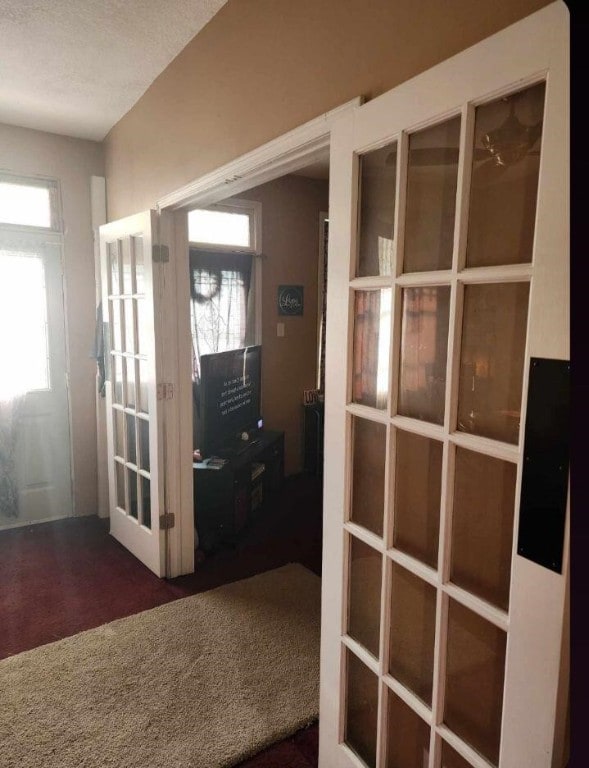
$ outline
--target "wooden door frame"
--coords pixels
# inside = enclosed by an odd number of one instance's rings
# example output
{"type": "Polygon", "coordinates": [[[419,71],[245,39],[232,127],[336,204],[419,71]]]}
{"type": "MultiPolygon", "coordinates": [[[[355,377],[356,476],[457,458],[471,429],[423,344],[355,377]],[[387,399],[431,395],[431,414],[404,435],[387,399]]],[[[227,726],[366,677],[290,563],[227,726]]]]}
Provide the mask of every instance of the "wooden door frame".
{"type": "MultiPolygon", "coordinates": [[[[173,577],[194,572],[193,483],[192,458],[192,437],[191,338],[188,309],[190,290],[188,264],[187,208],[206,207],[290,173],[318,159],[329,148],[332,129],[339,119],[362,103],[362,97],[357,97],[336,108],[239,157],[158,200],[156,208],[160,214],[160,241],[170,246],[169,281],[176,293],[176,315],[163,319],[170,357],[167,363],[168,380],[175,383],[174,399],[167,403],[166,418],[169,428],[166,439],[170,451],[178,451],[179,461],[169,470],[170,508],[179,509],[179,521],[169,534],[169,576],[173,577]]],[[[256,318],[256,324],[261,330],[261,316],[256,318]]]]}

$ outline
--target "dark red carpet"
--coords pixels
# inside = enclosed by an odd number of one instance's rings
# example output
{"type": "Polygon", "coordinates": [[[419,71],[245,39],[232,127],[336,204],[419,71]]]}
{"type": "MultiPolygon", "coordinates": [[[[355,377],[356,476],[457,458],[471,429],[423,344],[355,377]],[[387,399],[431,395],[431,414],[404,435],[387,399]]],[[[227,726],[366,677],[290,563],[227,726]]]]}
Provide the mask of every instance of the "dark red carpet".
{"type": "MultiPolygon", "coordinates": [[[[199,564],[194,574],[171,580],[158,579],[108,534],[108,522],[95,517],[77,518],[0,532],[0,659],[152,607],[281,566],[289,562],[300,562],[320,574],[321,568],[321,482],[314,476],[300,475],[286,479],[283,491],[275,503],[267,507],[252,524],[235,547],[220,550],[199,564]]],[[[270,748],[242,764],[239,768],[310,768],[317,765],[318,728],[313,726],[270,748]]]]}

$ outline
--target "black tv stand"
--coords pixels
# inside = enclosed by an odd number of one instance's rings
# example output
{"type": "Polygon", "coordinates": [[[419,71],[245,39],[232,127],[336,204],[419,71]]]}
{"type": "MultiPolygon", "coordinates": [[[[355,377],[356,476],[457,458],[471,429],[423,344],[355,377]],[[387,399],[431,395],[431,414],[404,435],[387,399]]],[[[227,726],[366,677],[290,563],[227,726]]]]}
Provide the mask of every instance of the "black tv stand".
{"type": "Polygon", "coordinates": [[[249,442],[241,441],[216,452],[219,457],[225,459],[223,466],[216,469],[209,468],[207,461],[193,464],[195,525],[199,541],[199,548],[208,553],[223,544],[235,544],[251,518],[262,505],[268,503],[280,488],[284,477],[284,432],[262,430],[255,433],[249,442]]]}

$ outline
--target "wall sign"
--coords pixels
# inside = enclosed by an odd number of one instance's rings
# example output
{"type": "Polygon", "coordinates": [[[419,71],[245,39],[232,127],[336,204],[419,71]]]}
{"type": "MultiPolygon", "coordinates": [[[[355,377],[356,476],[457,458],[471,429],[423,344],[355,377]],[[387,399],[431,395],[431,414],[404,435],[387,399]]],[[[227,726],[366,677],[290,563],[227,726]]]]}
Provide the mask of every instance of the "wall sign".
{"type": "Polygon", "coordinates": [[[301,285],[279,285],[277,302],[279,315],[289,315],[287,316],[303,315],[303,309],[304,303],[303,299],[304,293],[304,287],[301,285]]]}

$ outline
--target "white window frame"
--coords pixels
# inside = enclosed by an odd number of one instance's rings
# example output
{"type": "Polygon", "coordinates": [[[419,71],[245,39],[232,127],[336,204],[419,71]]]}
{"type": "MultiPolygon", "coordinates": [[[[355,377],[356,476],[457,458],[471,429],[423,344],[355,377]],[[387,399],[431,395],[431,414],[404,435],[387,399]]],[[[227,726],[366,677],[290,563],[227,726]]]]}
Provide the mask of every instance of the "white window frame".
{"type": "Polygon", "coordinates": [[[32,225],[0,222],[0,228],[6,231],[34,233],[62,233],[64,228],[61,213],[62,209],[60,188],[59,181],[53,177],[35,176],[25,176],[2,170],[0,170],[0,182],[30,187],[40,187],[49,190],[50,214],[51,225],[48,227],[40,227],[32,225]]]}
{"type": "Polygon", "coordinates": [[[254,344],[262,344],[262,255],[261,251],[262,235],[262,202],[238,198],[226,203],[217,203],[206,206],[195,207],[188,210],[187,217],[191,210],[203,210],[244,215],[249,215],[250,246],[239,246],[193,241],[189,241],[189,247],[214,252],[248,253],[252,255],[252,282],[254,294],[254,344]]]}

